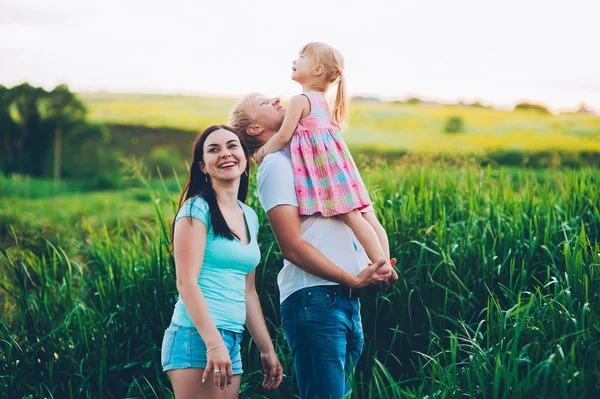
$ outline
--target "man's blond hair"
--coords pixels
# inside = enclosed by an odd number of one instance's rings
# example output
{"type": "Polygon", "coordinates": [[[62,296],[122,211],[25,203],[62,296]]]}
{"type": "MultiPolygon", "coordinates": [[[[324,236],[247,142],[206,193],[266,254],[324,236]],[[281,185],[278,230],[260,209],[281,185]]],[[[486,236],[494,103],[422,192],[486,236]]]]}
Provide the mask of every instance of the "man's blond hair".
{"type": "Polygon", "coordinates": [[[254,92],[246,95],[237,102],[233,107],[230,113],[229,120],[229,126],[233,128],[237,133],[241,140],[243,140],[250,154],[254,154],[263,144],[257,136],[248,135],[247,129],[254,121],[250,114],[248,109],[250,105],[254,103],[257,97],[262,96],[262,94],[254,92]]]}

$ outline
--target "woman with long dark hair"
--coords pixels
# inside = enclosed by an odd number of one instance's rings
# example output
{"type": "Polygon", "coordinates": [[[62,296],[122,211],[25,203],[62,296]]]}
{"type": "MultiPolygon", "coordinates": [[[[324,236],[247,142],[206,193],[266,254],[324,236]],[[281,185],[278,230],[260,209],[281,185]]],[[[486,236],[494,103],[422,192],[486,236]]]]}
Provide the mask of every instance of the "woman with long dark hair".
{"type": "Polygon", "coordinates": [[[238,398],[242,368],[240,342],[245,325],[259,348],[265,373],[263,385],[266,389],[276,389],[282,381],[282,367],[277,357],[267,329],[255,285],[255,269],[261,259],[257,241],[258,221],[256,213],[244,204],[248,190],[248,152],[233,130],[227,126],[216,125],[210,127],[198,136],[194,144],[192,161],[179,202],[179,209],[173,224],[173,247],[179,296],[170,325],[166,330],[162,345],[161,365],[171,380],[176,398],[238,398]]]}

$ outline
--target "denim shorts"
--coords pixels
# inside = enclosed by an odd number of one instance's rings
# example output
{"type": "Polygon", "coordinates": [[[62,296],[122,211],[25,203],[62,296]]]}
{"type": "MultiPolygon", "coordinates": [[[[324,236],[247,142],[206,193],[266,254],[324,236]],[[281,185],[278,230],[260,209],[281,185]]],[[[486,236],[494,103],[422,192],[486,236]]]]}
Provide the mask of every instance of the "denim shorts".
{"type": "MultiPolygon", "coordinates": [[[[195,327],[186,327],[171,323],[165,332],[162,344],[161,355],[161,364],[164,372],[174,369],[197,368],[206,368],[207,364],[207,360],[206,347],[200,335],[195,327]]],[[[234,375],[242,374],[241,345],[242,333],[236,333],[228,330],[218,329],[228,350],[232,364],[232,371],[234,375]]]]}

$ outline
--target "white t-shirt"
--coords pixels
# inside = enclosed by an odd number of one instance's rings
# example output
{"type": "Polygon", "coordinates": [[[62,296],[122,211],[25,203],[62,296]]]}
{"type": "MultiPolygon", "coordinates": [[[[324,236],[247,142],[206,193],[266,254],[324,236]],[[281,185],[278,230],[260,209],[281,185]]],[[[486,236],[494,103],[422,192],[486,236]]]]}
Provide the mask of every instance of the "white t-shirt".
{"type": "MultiPolygon", "coordinates": [[[[333,217],[326,218],[320,215],[301,216],[301,234],[304,239],[315,247],[339,267],[355,275],[366,267],[366,254],[350,228],[337,218],[333,217]]],[[[257,185],[260,202],[266,212],[279,205],[289,205],[298,207],[297,198],[295,192],[294,179],[289,146],[276,153],[268,154],[258,168],[257,185]]],[[[323,279],[304,271],[284,258],[282,270],[278,274],[278,284],[280,292],[280,303],[296,291],[308,287],[320,285],[337,285],[337,283],[323,279]]]]}

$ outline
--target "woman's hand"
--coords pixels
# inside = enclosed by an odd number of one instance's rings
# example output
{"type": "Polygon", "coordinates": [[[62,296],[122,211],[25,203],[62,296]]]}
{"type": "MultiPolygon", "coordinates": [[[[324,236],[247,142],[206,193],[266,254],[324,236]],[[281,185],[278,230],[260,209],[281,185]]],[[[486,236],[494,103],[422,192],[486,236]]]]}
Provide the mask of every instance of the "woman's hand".
{"type": "Polygon", "coordinates": [[[274,351],[266,353],[261,353],[261,361],[265,374],[264,380],[262,386],[268,390],[272,390],[278,388],[282,381],[283,377],[283,370],[281,365],[274,351]]]}
{"type": "Polygon", "coordinates": [[[215,388],[219,388],[224,389],[225,385],[230,386],[233,374],[232,373],[232,363],[227,348],[225,344],[221,344],[207,350],[207,364],[202,379],[203,383],[208,377],[210,372],[213,372],[215,388]]]}

